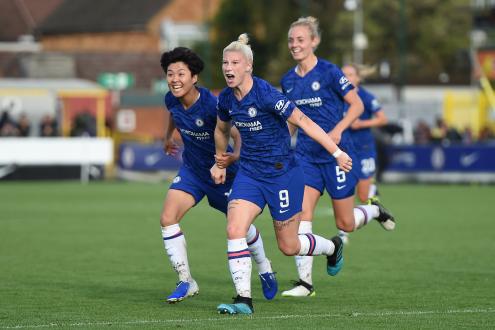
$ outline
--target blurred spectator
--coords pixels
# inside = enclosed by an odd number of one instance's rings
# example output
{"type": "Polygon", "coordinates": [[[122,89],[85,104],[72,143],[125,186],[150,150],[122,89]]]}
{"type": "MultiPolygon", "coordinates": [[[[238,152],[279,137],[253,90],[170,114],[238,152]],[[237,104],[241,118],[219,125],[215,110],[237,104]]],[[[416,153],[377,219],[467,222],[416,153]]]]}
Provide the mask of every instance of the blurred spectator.
{"type": "Polygon", "coordinates": [[[49,115],[45,115],[42,119],[40,125],[40,133],[41,137],[53,137],[58,136],[57,127],[58,125],[56,121],[49,115]]]}
{"type": "Polygon", "coordinates": [[[436,122],[436,126],[431,131],[431,138],[432,142],[437,143],[447,144],[461,142],[462,138],[461,134],[454,128],[449,128],[446,123],[442,118],[437,118],[436,122]]]}
{"type": "Polygon", "coordinates": [[[18,135],[18,130],[17,125],[13,119],[11,117],[8,111],[3,111],[3,112],[0,118],[0,136],[5,137],[19,136],[18,135]]]}
{"type": "Polygon", "coordinates": [[[74,137],[79,136],[87,136],[96,137],[96,122],[95,117],[88,112],[85,112],[80,114],[75,117],[73,126],[70,135],[74,137]]]}
{"type": "Polygon", "coordinates": [[[431,139],[431,133],[430,128],[426,122],[422,120],[417,123],[417,124],[414,130],[414,140],[416,144],[426,144],[430,143],[431,139]]]}
{"type": "Polygon", "coordinates": [[[495,134],[493,131],[489,126],[484,126],[481,130],[479,134],[479,138],[478,138],[480,142],[495,141],[495,134]]]}
{"type": "Polygon", "coordinates": [[[382,176],[384,171],[388,166],[389,162],[389,158],[387,154],[387,145],[391,144],[395,135],[403,133],[403,129],[396,123],[389,123],[381,127],[373,129],[372,131],[375,139],[377,152],[377,158],[376,179],[378,182],[382,182],[382,176]]]}
{"type": "Polygon", "coordinates": [[[25,113],[22,113],[19,117],[18,124],[17,122],[18,135],[21,137],[25,137],[29,136],[31,126],[30,121],[25,113]]]}
{"type": "Polygon", "coordinates": [[[470,127],[466,127],[462,134],[462,140],[463,144],[471,144],[474,142],[473,139],[473,133],[470,127]]]}

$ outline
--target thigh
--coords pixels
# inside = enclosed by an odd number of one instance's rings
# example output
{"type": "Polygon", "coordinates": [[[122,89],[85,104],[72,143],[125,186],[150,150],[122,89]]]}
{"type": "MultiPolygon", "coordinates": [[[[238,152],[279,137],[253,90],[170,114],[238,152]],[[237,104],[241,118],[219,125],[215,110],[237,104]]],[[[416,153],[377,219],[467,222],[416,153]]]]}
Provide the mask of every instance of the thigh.
{"type": "Polygon", "coordinates": [[[301,220],[306,221],[312,221],[314,215],[314,211],[321,195],[320,191],[319,191],[314,188],[309,186],[305,186],[304,190],[304,194],[302,208],[301,220]]]}
{"type": "Polygon", "coordinates": [[[181,190],[169,189],[166,197],[164,201],[161,216],[161,224],[163,227],[179,223],[187,211],[193,207],[196,203],[194,197],[190,194],[186,192],[181,190]]]}
{"type": "Polygon", "coordinates": [[[261,186],[262,191],[271,213],[272,219],[280,221],[284,221],[289,219],[301,212],[304,192],[304,175],[300,166],[296,166],[284,174],[280,176],[264,180],[261,186]]]}

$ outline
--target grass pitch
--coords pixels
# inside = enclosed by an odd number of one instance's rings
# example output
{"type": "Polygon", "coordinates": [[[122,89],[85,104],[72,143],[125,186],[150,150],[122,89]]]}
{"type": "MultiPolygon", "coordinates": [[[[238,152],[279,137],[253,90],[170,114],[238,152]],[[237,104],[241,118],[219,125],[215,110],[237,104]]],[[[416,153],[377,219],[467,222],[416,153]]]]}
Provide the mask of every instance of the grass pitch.
{"type": "MultiPolygon", "coordinates": [[[[273,301],[264,301],[258,278],[252,277],[255,313],[252,317],[218,315],[215,308],[219,303],[230,302],[234,294],[226,259],[225,221],[222,214],[210,208],[204,201],[187,214],[180,225],[187,239],[192,272],[200,287],[200,295],[174,305],[165,304],[164,297],[173,290],[176,280],[165,253],[160,233],[159,215],[168,184],[106,182],[83,185],[76,182],[1,182],[0,187],[0,329],[21,328],[229,328],[305,329],[312,328],[373,328],[408,329],[495,328],[495,217],[493,213],[495,186],[460,186],[382,185],[380,189],[383,203],[392,210],[398,221],[396,232],[385,232],[376,222],[351,235],[350,244],[344,249],[345,265],[337,277],[326,276],[324,257],[314,259],[314,280],[317,297],[301,299],[282,298],[279,294],[273,301]]],[[[281,254],[277,249],[269,213],[265,211],[255,223],[262,233],[268,255],[277,274],[281,291],[290,288],[290,279],[297,279],[294,260],[281,254]]],[[[336,233],[334,221],[329,209],[329,200],[326,195],[321,201],[316,212],[314,232],[329,237],[336,233]]]]}

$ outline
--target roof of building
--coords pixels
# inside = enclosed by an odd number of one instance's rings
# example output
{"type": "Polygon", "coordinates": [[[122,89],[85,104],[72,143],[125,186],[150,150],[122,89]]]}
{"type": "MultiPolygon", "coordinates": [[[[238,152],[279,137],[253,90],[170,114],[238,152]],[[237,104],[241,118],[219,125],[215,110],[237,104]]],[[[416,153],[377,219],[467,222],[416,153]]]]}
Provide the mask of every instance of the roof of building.
{"type": "Polygon", "coordinates": [[[78,0],[65,0],[38,28],[39,32],[44,35],[91,32],[139,31],[145,30],[147,24],[155,14],[171,1],[169,0],[78,0]]]}
{"type": "Polygon", "coordinates": [[[37,0],[2,0],[0,3],[0,41],[17,41],[20,35],[33,34],[35,28],[64,1],[62,0],[45,0],[41,1],[37,0]]]}

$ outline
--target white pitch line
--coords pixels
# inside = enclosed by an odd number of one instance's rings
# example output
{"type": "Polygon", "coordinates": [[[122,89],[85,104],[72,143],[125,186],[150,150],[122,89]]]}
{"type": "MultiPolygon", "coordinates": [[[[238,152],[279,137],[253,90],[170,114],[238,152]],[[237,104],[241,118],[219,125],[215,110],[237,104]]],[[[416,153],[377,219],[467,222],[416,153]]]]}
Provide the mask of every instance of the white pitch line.
{"type": "MultiPolygon", "coordinates": [[[[469,308],[469,309],[434,311],[399,311],[367,312],[357,312],[336,314],[292,315],[264,316],[257,317],[255,316],[246,316],[258,320],[267,320],[309,318],[324,318],[347,317],[365,317],[370,316],[374,317],[393,316],[413,316],[429,314],[443,314],[488,313],[495,313],[495,309],[489,309],[469,308]]],[[[13,329],[36,328],[71,327],[84,327],[118,325],[135,325],[156,324],[179,323],[186,322],[190,323],[201,322],[220,322],[242,320],[234,317],[225,316],[225,317],[208,318],[200,319],[180,319],[158,320],[143,320],[121,321],[89,322],[65,323],[55,323],[32,325],[0,326],[0,329],[13,329]]]]}

